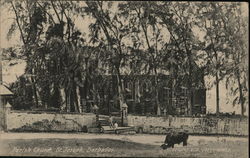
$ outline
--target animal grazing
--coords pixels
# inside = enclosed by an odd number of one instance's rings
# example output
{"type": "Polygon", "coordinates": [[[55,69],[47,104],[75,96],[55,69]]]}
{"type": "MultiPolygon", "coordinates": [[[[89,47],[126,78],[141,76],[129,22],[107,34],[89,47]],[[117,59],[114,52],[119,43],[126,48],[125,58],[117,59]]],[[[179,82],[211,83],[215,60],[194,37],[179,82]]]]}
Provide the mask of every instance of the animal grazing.
{"type": "Polygon", "coordinates": [[[164,144],[161,145],[162,150],[163,149],[166,149],[170,147],[174,148],[175,143],[176,144],[179,144],[183,142],[183,146],[186,146],[187,145],[188,135],[189,137],[188,133],[184,132],[172,132],[167,134],[165,139],[164,144]]]}

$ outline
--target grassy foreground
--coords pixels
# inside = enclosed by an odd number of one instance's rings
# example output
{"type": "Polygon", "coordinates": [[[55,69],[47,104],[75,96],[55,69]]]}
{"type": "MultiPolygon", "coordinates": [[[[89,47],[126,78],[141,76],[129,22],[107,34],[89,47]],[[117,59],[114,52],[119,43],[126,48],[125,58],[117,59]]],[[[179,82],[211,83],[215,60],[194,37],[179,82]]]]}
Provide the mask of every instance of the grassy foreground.
{"type": "Polygon", "coordinates": [[[125,140],[107,139],[18,139],[14,140],[0,140],[0,155],[17,156],[71,156],[78,157],[76,156],[85,157],[104,157],[102,156],[109,157],[224,157],[228,158],[229,157],[243,158],[247,157],[247,146],[248,146],[247,142],[236,141],[218,142],[206,141],[208,142],[199,142],[198,145],[193,145],[191,144],[185,147],[179,146],[172,149],[162,150],[158,145],[154,145],[137,143],[125,140]]]}

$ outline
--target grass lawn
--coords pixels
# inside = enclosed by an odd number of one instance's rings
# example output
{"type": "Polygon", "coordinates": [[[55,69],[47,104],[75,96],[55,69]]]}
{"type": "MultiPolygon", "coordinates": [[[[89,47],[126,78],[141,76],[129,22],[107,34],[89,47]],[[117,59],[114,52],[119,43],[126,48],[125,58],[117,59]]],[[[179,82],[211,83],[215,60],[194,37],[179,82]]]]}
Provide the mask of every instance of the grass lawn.
{"type": "Polygon", "coordinates": [[[97,139],[49,139],[20,139],[0,140],[0,155],[17,156],[66,156],[97,157],[139,157],[221,157],[246,158],[247,156],[248,146],[247,142],[237,141],[227,141],[226,143],[222,141],[218,142],[210,141],[201,141],[194,145],[190,144],[184,147],[177,145],[177,147],[165,150],[163,150],[157,145],[144,144],[128,141],[126,140],[108,139],[101,138],[97,139]]]}

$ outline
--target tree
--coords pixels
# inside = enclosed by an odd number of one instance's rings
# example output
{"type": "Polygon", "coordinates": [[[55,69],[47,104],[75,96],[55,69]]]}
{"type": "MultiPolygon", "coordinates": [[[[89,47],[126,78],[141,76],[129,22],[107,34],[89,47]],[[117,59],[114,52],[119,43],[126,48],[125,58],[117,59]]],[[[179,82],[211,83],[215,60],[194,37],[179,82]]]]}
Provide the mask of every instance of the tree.
{"type": "Polygon", "coordinates": [[[108,5],[100,1],[95,1],[97,2],[86,2],[85,12],[90,15],[96,20],[95,23],[90,25],[92,37],[92,40],[95,44],[98,40],[99,38],[103,39],[102,36],[103,35],[105,36],[107,43],[102,40],[99,43],[107,47],[103,47],[108,54],[106,56],[110,64],[110,67],[112,71],[112,74],[115,74],[117,78],[118,93],[120,109],[124,102],[124,99],[121,76],[121,69],[125,60],[126,54],[127,53],[125,45],[123,41],[124,37],[127,35],[128,31],[128,26],[123,23],[122,22],[118,14],[112,14],[109,9],[112,7],[112,2],[105,3],[108,5]]]}
{"type": "MultiPolygon", "coordinates": [[[[48,89],[53,90],[52,95],[59,99],[51,98],[50,100],[62,100],[51,104],[55,104],[67,111],[81,112],[80,99],[81,99],[80,88],[83,86],[81,82],[82,80],[82,68],[80,65],[82,59],[80,54],[84,53],[81,47],[84,43],[83,35],[75,26],[74,22],[74,18],[75,14],[79,14],[79,3],[77,2],[74,3],[70,2],[55,2],[51,1],[47,5],[47,10],[43,8],[43,12],[45,12],[52,21],[49,25],[48,29],[46,33],[44,44],[41,48],[41,52],[40,53],[44,59],[43,62],[45,65],[45,73],[49,74],[50,77],[49,82],[48,89]],[[58,22],[54,19],[52,19],[56,17],[58,22]],[[53,15],[50,11],[54,11],[53,15]]],[[[46,81],[44,77],[42,82],[46,81]]],[[[43,82],[40,86],[44,86],[43,82]]],[[[40,7],[43,5],[39,5],[40,7]]]]}
{"type": "Polygon", "coordinates": [[[219,85],[221,80],[226,79],[226,86],[227,88],[231,87],[231,91],[234,92],[234,96],[236,95],[236,91],[240,92],[238,98],[237,96],[233,102],[234,105],[238,100],[241,104],[242,112],[244,111],[244,104],[245,100],[243,96],[243,92],[246,86],[245,77],[244,76],[246,69],[239,64],[246,55],[246,46],[244,36],[246,32],[245,25],[241,16],[240,9],[240,3],[218,3],[210,2],[208,3],[198,3],[197,18],[200,21],[196,24],[205,32],[205,46],[203,50],[207,53],[205,59],[203,60],[207,60],[206,64],[207,70],[207,74],[215,76],[216,94],[216,113],[219,114],[219,106],[220,108],[219,99],[219,85]],[[238,88],[232,88],[235,87],[234,82],[237,81],[238,88]],[[243,80],[242,84],[240,80],[243,80]]]}
{"type": "MultiPolygon", "coordinates": [[[[40,9],[36,7],[36,2],[24,1],[26,2],[14,2],[10,1],[12,2],[7,2],[10,6],[10,10],[14,11],[15,16],[15,20],[12,24],[10,29],[8,33],[8,36],[12,36],[11,35],[17,27],[20,33],[21,39],[24,45],[24,51],[23,51],[27,61],[27,63],[32,63],[29,61],[32,54],[37,47],[37,44],[36,44],[39,39],[42,32],[42,23],[46,20],[41,13],[40,9]]],[[[33,69],[31,65],[30,67],[26,69],[26,72],[30,74],[31,76],[32,87],[34,99],[35,101],[35,105],[38,106],[38,99],[37,88],[35,84],[35,80],[33,74],[33,69]]]]}
{"type": "MultiPolygon", "coordinates": [[[[188,96],[188,114],[192,115],[192,90],[197,87],[195,78],[197,65],[196,61],[202,60],[205,65],[202,69],[206,71],[206,75],[211,75],[215,77],[215,83],[217,91],[217,113],[219,113],[219,85],[222,78],[227,78],[229,82],[237,84],[237,88],[228,86],[232,92],[240,94],[235,98],[234,104],[239,101],[243,112],[246,101],[246,67],[240,64],[246,55],[246,41],[242,38],[246,31],[241,16],[238,3],[222,3],[158,2],[106,2],[96,1],[92,2],[52,1],[41,2],[28,0],[19,2],[7,1],[5,3],[15,15],[15,20],[8,31],[8,39],[18,29],[22,43],[21,55],[27,62],[26,77],[31,79],[33,101],[37,107],[41,101],[45,107],[64,107],[68,111],[81,112],[81,106],[80,99],[87,99],[91,94],[97,103],[100,98],[104,85],[100,81],[100,75],[106,74],[106,70],[110,70],[109,74],[116,75],[117,88],[118,94],[120,109],[125,100],[125,92],[122,80],[122,75],[149,74],[154,74],[154,93],[153,97],[155,102],[154,111],[160,115],[159,89],[161,85],[159,79],[163,69],[170,72],[173,81],[171,87],[173,92],[182,83],[191,91],[188,96]],[[90,40],[76,27],[75,20],[83,19],[86,15],[94,20],[89,26],[90,32],[90,40]],[[206,34],[202,43],[196,35],[195,28],[206,34]],[[199,52],[206,52],[200,56],[199,52]]],[[[10,49],[9,56],[20,58],[14,51],[10,49]]]]}
{"type": "Polygon", "coordinates": [[[163,37],[165,33],[158,21],[155,10],[157,10],[156,2],[128,2],[119,4],[119,10],[121,11],[121,15],[127,19],[130,26],[132,42],[133,43],[132,47],[133,51],[142,52],[136,54],[143,63],[140,67],[136,66],[135,69],[139,69],[145,64],[144,68],[140,71],[146,71],[146,74],[153,74],[154,78],[155,88],[154,87],[155,98],[154,96],[156,113],[160,116],[160,107],[158,90],[159,90],[158,76],[159,70],[162,70],[162,66],[163,58],[167,52],[162,50],[165,44],[163,37]],[[140,48],[144,51],[139,51],[140,48]]]}
{"type": "MultiPolygon", "coordinates": [[[[170,40],[166,44],[166,48],[170,53],[171,55],[166,56],[169,64],[172,68],[171,69],[173,80],[177,80],[175,78],[187,76],[187,81],[186,85],[190,92],[188,96],[188,114],[192,116],[192,89],[197,86],[193,80],[193,78],[195,75],[195,60],[198,60],[197,51],[200,50],[201,43],[195,35],[194,36],[193,30],[196,20],[194,17],[194,10],[196,6],[192,3],[188,2],[162,2],[158,4],[157,15],[161,20],[161,23],[166,27],[168,31],[170,36],[170,40]]],[[[174,90],[174,87],[171,88],[174,90]]],[[[186,79],[181,79],[184,80],[186,79]]]]}
{"type": "Polygon", "coordinates": [[[41,3],[37,1],[24,1],[20,2],[7,2],[6,6],[10,6],[10,10],[14,12],[15,16],[15,20],[10,29],[9,37],[16,27],[17,26],[24,46],[23,51],[27,61],[26,74],[31,77],[33,88],[33,95],[35,99],[36,105],[38,105],[38,101],[41,99],[38,95],[39,91],[41,95],[46,94],[43,97],[43,102],[58,107],[60,103],[48,103],[54,100],[61,100],[53,98],[54,97],[61,98],[64,103],[67,99],[66,105],[70,104],[74,106],[73,111],[79,111],[79,101],[76,90],[77,86],[75,80],[74,80],[76,72],[75,67],[77,64],[76,60],[77,56],[77,47],[80,41],[83,41],[81,35],[72,22],[73,18],[69,16],[75,16],[76,8],[79,8],[78,3],[64,2],[53,2],[53,1],[41,3]],[[63,78],[67,80],[68,85],[64,85],[61,81],[63,78]],[[66,24],[66,32],[64,35],[65,25],[66,24]],[[43,28],[49,27],[47,31],[43,28]],[[65,94],[60,94],[59,92],[67,93],[65,94]],[[72,12],[68,12],[71,8],[72,12]],[[52,97],[48,99],[48,95],[52,97]],[[66,7],[70,5],[70,8],[66,7]],[[62,97],[66,96],[66,98],[62,97]]]}
{"type": "Polygon", "coordinates": [[[228,14],[227,12],[227,16],[231,18],[224,18],[226,25],[224,26],[225,34],[227,38],[228,49],[227,50],[228,56],[226,61],[225,68],[226,88],[230,90],[231,94],[233,97],[233,106],[240,103],[241,109],[241,115],[244,115],[246,111],[246,107],[248,100],[247,74],[248,70],[247,65],[248,60],[247,55],[248,54],[247,47],[247,39],[248,33],[247,29],[248,25],[248,20],[242,13],[241,3],[232,3],[231,5],[227,5],[228,14]]]}
{"type": "Polygon", "coordinates": [[[205,46],[204,51],[207,53],[205,61],[206,60],[208,61],[206,65],[207,66],[208,74],[215,76],[216,94],[216,113],[219,114],[219,106],[220,108],[219,99],[220,101],[219,92],[219,87],[220,81],[224,79],[225,74],[223,73],[223,69],[227,55],[227,41],[224,26],[228,24],[225,23],[225,19],[227,16],[227,10],[225,7],[226,5],[222,3],[218,3],[211,2],[207,3],[199,3],[198,7],[200,7],[198,10],[197,14],[200,21],[199,25],[202,30],[206,33],[204,38],[205,40],[205,46]]]}

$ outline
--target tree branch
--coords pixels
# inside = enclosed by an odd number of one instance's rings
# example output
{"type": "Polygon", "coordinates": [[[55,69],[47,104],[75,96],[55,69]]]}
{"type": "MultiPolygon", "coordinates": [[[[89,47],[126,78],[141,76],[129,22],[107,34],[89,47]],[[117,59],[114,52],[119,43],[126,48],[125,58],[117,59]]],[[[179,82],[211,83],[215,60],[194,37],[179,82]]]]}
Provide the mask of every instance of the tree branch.
{"type": "Polygon", "coordinates": [[[52,5],[52,7],[60,23],[62,19],[60,19],[60,17],[57,11],[56,10],[55,6],[52,0],[50,0],[50,1],[52,5]]]}
{"type": "Polygon", "coordinates": [[[41,7],[39,8],[43,9],[44,13],[45,13],[49,16],[53,23],[54,25],[55,23],[55,22],[51,14],[50,14],[45,10],[47,9],[44,9],[42,5],[37,1],[37,4],[41,7]]]}
{"type": "Polygon", "coordinates": [[[12,1],[11,0],[11,4],[13,9],[15,13],[16,18],[15,18],[20,32],[22,40],[23,40],[24,45],[26,45],[26,43],[23,32],[21,28],[21,26],[19,20],[19,16],[15,7],[12,1]]]}

